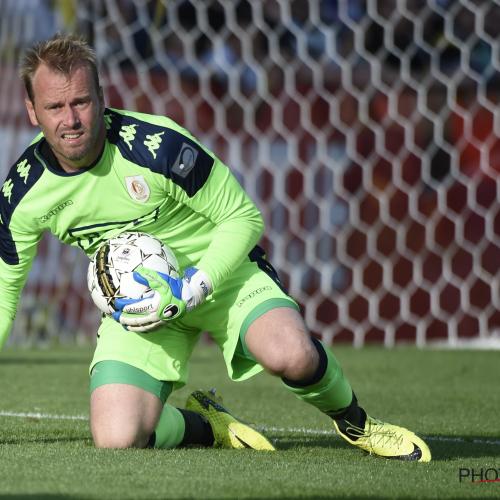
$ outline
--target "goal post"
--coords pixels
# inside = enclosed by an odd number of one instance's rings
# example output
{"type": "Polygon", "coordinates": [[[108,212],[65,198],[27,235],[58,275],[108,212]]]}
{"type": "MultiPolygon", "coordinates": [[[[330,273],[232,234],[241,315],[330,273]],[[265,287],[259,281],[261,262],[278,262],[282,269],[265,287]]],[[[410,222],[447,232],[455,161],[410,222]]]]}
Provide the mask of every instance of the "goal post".
{"type": "MultiPolygon", "coordinates": [[[[500,305],[498,267],[500,260],[500,64],[498,38],[500,2],[476,0],[355,0],[332,2],[321,0],[120,0],[47,2],[30,0],[31,8],[20,8],[21,0],[4,0],[0,18],[0,134],[2,178],[34,132],[27,123],[15,67],[20,53],[31,42],[24,28],[45,21],[46,31],[79,32],[91,42],[98,55],[107,105],[167,115],[188,129],[230,166],[265,216],[266,230],[263,245],[289,290],[302,306],[309,328],[327,342],[347,341],[358,347],[375,341],[389,347],[403,341],[423,346],[435,341],[451,347],[476,345],[499,346],[500,305]]],[[[13,342],[49,338],[73,339],[92,336],[99,319],[85,288],[86,257],[46,236],[21,302],[13,342]]]]}

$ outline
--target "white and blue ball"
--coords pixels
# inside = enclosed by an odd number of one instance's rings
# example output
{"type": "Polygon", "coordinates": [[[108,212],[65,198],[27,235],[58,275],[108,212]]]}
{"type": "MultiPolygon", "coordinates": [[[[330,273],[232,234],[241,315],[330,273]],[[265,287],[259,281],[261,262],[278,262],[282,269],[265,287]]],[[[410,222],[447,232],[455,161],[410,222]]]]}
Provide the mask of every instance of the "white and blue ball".
{"type": "Polygon", "coordinates": [[[138,232],[125,232],[107,241],[100,246],[92,258],[88,268],[87,280],[92,299],[96,306],[105,314],[112,314],[115,310],[113,306],[114,300],[121,297],[140,298],[148,297],[151,293],[151,288],[137,282],[133,277],[133,273],[140,265],[176,278],[179,278],[179,265],[173,252],[165,243],[149,234],[138,232]]]}

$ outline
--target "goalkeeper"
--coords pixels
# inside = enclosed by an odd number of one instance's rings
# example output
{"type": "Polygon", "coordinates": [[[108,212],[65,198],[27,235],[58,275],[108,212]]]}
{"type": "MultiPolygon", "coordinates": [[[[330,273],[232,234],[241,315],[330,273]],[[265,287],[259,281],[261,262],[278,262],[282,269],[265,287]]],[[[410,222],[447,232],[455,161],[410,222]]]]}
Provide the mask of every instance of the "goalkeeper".
{"type": "Polygon", "coordinates": [[[236,448],[275,449],[265,437],[226,412],[213,393],[197,391],[190,395],[185,408],[179,409],[166,403],[169,395],[187,382],[189,357],[202,331],[208,331],[222,352],[230,379],[242,381],[263,370],[282,379],[284,389],[331,417],[333,427],[347,442],[375,456],[412,461],[430,461],[430,450],[423,441],[407,429],[375,420],[360,406],[345,375],[331,350],[309,334],[294,300],[285,292],[274,270],[257,244],[263,230],[262,216],[225,165],[185,130],[166,117],[105,108],[94,52],[85,42],[74,36],[58,35],[27,50],[21,65],[21,74],[26,90],[26,106],[31,123],[42,130],[11,169],[0,192],[0,341],[5,342],[14,319],[17,303],[43,231],[49,231],[66,244],[77,246],[91,256],[102,242],[127,230],[147,232],[165,241],[175,253],[186,275],[177,281],[143,268],[135,279],[152,287],[153,296],[144,300],[118,299],[114,316],[103,318],[97,334],[97,343],[90,369],[90,409],[91,431],[96,446],[108,448],[141,447],[173,448],[192,444],[236,448]]]}

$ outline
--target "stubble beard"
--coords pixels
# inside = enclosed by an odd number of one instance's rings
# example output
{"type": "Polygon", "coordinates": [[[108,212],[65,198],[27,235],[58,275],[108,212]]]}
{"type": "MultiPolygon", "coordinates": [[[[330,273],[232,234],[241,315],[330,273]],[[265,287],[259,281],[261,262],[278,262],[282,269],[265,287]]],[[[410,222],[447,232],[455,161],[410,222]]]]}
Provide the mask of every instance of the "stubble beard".
{"type": "MultiPolygon", "coordinates": [[[[64,147],[62,143],[60,148],[57,145],[49,144],[53,150],[60,158],[69,162],[75,163],[77,164],[71,166],[75,168],[82,168],[87,166],[92,163],[95,159],[94,157],[89,157],[93,150],[98,148],[99,139],[101,128],[100,126],[90,128],[90,136],[86,142],[76,149],[69,146],[64,147]],[[78,163],[83,161],[86,160],[84,164],[78,165],[78,163]]],[[[94,151],[95,156],[99,155],[99,151],[94,151]]],[[[87,130],[83,131],[87,133],[87,130]]]]}

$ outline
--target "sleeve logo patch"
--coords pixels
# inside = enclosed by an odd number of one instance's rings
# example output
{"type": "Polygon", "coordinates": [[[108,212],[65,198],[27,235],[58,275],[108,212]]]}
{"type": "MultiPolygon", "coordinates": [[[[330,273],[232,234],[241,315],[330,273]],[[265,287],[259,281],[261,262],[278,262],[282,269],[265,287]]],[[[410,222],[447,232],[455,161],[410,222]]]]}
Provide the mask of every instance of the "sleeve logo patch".
{"type": "Polygon", "coordinates": [[[132,199],[141,203],[145,203],[149,199],[150,195],[150,190],[149,186],[146,181],[142,175],[136,176],[130,176],[125,178],[125,180],[128,192],[132,199]]]}
{"type": "Polygon", "coordinates": [[[176,159],[172,168],[172,172],[183,178],[187,177],[190,171],[194,168],[198,154],[198,151],[192,146],[186,143],[183,143],[180,151],[176,159]]]}

